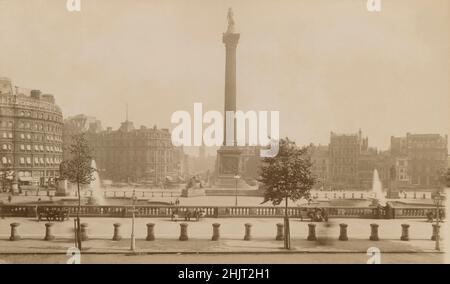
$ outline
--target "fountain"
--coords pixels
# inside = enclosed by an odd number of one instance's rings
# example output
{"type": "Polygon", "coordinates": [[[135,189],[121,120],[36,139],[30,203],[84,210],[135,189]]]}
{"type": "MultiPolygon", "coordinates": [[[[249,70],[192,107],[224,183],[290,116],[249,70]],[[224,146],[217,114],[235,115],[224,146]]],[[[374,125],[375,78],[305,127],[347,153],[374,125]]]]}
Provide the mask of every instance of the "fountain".
{"type": "Polygon", "coordinates": [[[375,169],[373,174],[372,191],[373,195],[374,193],[374,197],[373,201],[375,202],[375,205],[386,206],[386,202],[385,195],[383,191],[382,183],[381,183],[377,169],[375,169]]]}
{"type": "Polygon", "coordinates": [[[92,194],[88,201],[88,204],[99,205],[105,205],[106,204],[105,199],[102,192],[100,178],[98,173],[96,164],[95,160],[92,160],[91,166],[95,171],[93,172],[93,176],[94,180],[90,182],[89,189],[92,194]]]}

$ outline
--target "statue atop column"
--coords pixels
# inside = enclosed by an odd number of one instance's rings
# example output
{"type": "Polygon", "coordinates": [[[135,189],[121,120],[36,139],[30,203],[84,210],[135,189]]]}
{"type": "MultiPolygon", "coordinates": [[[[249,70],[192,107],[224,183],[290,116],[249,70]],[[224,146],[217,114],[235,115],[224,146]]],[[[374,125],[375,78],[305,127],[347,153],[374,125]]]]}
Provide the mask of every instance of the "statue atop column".
{"type": "Polygon", "coordinates": [[[234,14],[232,8],[229,8],[227,17],[228,21],[228,26],[226,34],[227,33],[234,33],[235,31],[235,27],[234,14]]]}

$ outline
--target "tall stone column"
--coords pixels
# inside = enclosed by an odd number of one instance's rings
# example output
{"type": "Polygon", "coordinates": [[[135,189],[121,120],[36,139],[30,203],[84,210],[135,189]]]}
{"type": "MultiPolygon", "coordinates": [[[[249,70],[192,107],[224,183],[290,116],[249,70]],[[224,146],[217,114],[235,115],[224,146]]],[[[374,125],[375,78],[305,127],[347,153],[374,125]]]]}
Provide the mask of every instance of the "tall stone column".
{"type": "Polygon", "coordinates": [[[233,132],[227,134],[227,130],[226,112],[231,111],[236,112],[236,51],[237,45],[241,34],[234,32],[234,23],[233,14],[230,8],[228,14],[228,27],[227,31],[223,35],[223,43],[225,44],[226,52],[225,77],[225,102],[224,125],[224,145],[231,142],[234,143],[230,145],[236,145],[236,123],[234,119],[233,132]]]}
{"type": "Polygon", "coordinates": [[[236,50],[240,38],[240,34],[235,32],[235,25],[233,13],[230,7],[228,14],[228,27],[222,38],[225,48],[226,53],[225,66],[225,89],[224,120],[224,137],[223,146],[218,150],[217,155],[216,169],[217,175],[214,186],[217,188],[247,188],[250,186],[241,178],[236,179],[235,176],[243,177],[244,173],[245,159],[242,147],[237,147],[236,126],[236,121],[233,115],[232,120],[227,121],[226,113],[231,112],[235,113],[237,109],[236,78],[236,50]]]}

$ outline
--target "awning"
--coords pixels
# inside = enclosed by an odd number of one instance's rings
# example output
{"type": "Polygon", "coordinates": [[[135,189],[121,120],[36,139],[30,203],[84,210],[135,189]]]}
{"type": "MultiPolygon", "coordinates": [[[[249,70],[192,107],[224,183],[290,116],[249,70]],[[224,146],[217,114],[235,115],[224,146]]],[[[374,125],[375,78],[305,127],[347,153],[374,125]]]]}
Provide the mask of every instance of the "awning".
{"type": "Polygon", "coordinates": [[[19,181],[29,182],[33,182],[34,181],[32,177],[19,177],[19,181]]]}

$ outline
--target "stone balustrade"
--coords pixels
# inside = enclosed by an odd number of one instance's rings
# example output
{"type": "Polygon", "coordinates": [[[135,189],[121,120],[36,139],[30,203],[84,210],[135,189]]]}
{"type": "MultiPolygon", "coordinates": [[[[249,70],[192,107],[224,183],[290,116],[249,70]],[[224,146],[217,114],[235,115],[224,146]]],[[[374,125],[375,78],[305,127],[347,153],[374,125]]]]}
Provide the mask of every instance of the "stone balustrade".
{"type": "MultiPolygon", "coordinates": [[[[266,218],[273,217],[280,218],[285,216],[285,208],[281,207],[242,206],[238,207],[194,206],[166,206],[144,205],[136,205],[136,217],[169,217],[175,212],[182,214],[186,212],[202,211],[207,218],[236,218],[240,217],[249,218],[266,218]]],[[[360,218],[377,219],[392,218],[397,219],[426,218],[431,211],[435,216],[436,210],[434,207],[407,207],[393,208],[389,215],[384,208],[364,207],[353,207],[335,206],[333,207],[323,207],[327,212],[329,218],[360,218]]],[[[0,206],[0,218],[5,217],[36,217],[39,210],[46,211],[61,211],[68,212],[69,216],[76,216],[78,209],[78,205],[26,205],[4,204],[0,206]]],[[[83,205],[80,209],[80,216],[85,217],[131,217],[132,205],[83,205]]],[[[295,218],[308,218],[305,210],[314,209],[313,207],[290,207],[287,209],[290,217],[295,218]]],[[[443,207],[440,211],[441,219],[445,219],[445,210],[443,207]]]]}

